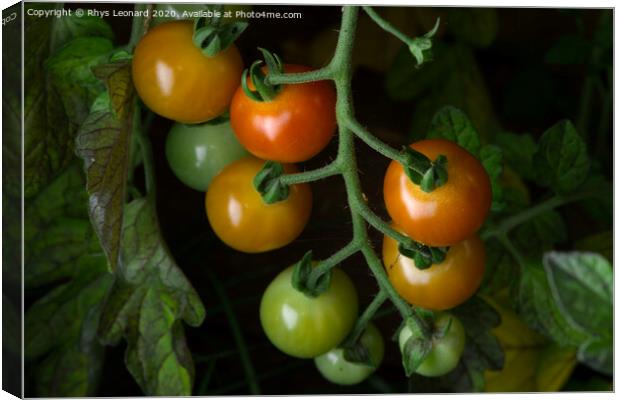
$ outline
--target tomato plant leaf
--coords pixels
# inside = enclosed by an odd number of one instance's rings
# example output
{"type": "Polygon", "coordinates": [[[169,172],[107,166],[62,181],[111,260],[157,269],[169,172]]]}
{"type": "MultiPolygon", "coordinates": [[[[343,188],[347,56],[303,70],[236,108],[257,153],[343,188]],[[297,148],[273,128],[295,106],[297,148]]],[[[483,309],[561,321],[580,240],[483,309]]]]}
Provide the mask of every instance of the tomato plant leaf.
{"type": "Polygon", "coordinates": [[[597,371],[607,375],[613,375],[613,343],[610,337],[602,340],[596,338],[592,338],[581,345],[578,350],[577,355],[578,360],[582,362],[597,371]]]}
{"type": "Polygon", "coordinates": [[[131,83],[130,63],[118,62],[97,68],[96,75],[105,80],[110,96],[111,109],[92,111],[80,128],[76,141],[76,153],[83,159],[87,180],[87,190],[89,194],[89,214],[94,228],[105,252],[112,270],[116,269],[118,261],[128,167],[129,147],[133,109],[132,100],[134,95],[131,83]]]}
{"type": "Polygon", "coordinates": [[[583,330],[596,337],[612,337],[613,320],[613,277],[611,265],[605,258],[595,253],[579,252],[570,252],[566,253],[553,251],[545,254],[543,260],[545,270],[554,299],[566,317],[569,318],[583,330]]]}
{"type": "Polygon", "coordinates": [[[490,179],[492,190],[492,210],[497,211],[502,210],[504,207],[502,187],[500,181],[503,170],[503,155],[502,151],[498,146],[492,145],[485,145],[480,150],[480,159],[490,179]]]}
{"type": "Polygon", "coordinates": [[[565,194],[574,190],[582,184],[588,175],[590,164],[585,143],[570,121],[565,120],[559,122],[547,130],[539,140],[538,149],[534,156],[534,165],[537,175],[537,182],[542,185],[551,187],[556,193],[565,194]]]}
{"type": "Polygon", "coordinates": [[[485,271],[483,281],[480,287],[480,293],[492,295],[497,292],[510,286],[511,282],[518,278],[518,267],[511,256],[497,240],[487,240],[485,244],[486,255],[485,260],[485,271]]]}
{"type": "Polygon", "coordinates": [[[518,281],[511,287],[513,294],[514,306],[521,319],[532,329],[546,336],[562,346],[577,346],[587,339],[587,334],[561,312],[554,300],[542,264],[526,264],[522,270],[518,281]]]}
{"type": "Polygon", "coordinates": [[[537,145],[531,135],[527,134],[518,134],[507,132],[500,132],[494,139],[495,142],[502,150],[505,163],[519,175],[525,179],[532,180],[536,177],[533,165],[533,157],[537,150],[537,145]]]}
{"type": "Polygon", "coordinates": [[[436,113],[431,121],[428,133],[428,138],[444,138],[455,142],[468,151],[473,155],[477,157],[480,150],[480,142],[478,134],[468,117],[460,110],[451,106],[446,106],[436,113]]]}
{"type": "Polygon", "coordinates": [[[170,255],[161,236],[155,210],[151,199],[141,198],[128,203],[125,210],[119,268],[116,272],[116,279],[104,307],[99,333],[102,340],[109,344],[117,343],[123,335],[128,343],[126,354],[127,367],[147,395],[191,395],[194,374],[192,359],[185,342],[182,321],[192,326],[200,325],[206,313],[196,292],[170,255]]]}
{"type": "Polygon", "coordinates": [[[539,257],[543,252],[551,249],[556,244],[564,242],[567,238],[567,227],[560,213],[554,210],[550,210],[539,214],[514,230],[514,242],[523,253],[535,257],[539,257]]]}
{"type": "MultiPolygon", "coordinates": [[[[111,41],[115,38],[111,27],[103,18],[85,15],[80,17],[73,14],[64,16],[61,18],[53,18],[53,24],[54,26],[52,39],[53,49],[55,50],[60,48],[74,38],[81,37],[94,37],[103,38],[111,41]]],[[[41,9],[38,3],[36,8],[41,9]]]]}

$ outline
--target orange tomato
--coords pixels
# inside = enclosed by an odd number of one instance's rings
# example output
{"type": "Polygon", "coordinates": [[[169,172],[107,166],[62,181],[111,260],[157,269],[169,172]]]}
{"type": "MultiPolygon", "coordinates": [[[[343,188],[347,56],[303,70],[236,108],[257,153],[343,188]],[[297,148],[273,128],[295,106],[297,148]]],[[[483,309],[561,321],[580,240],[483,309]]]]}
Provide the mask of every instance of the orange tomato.
{"type": "MultiPolygon", "coordinates": [[[[286,200],[271,204],[264,203],[261,196],[253,186],[253,179],[263,166],[265,161],[250,157],[245,157],[227,166],[212,180],[207,192],[205,203],[207,215],[212,228],[218,237],[229,246],[237,250],[249,253],[264,252],[282,247],[291,242],[301,233],[310,217],[312,205],[312,196],[309,184],[299,184],[290,186],[289,195],[286,200]]],[[[294,173],[298,170],[292,165],[284,165],[285,173],[294,173]]]]}
{"type": "MultiPolygon", "coordinates": [[[[232,127],[240,143],[252,154],[263,159],[289,163],[308,160],[325,148],[331,139],[336,129],[336,120],[335,111],[336,95],[333,87],[329,81],[321,81],[298,84],[284,85],[275,98],[269,101],[256,101],[247,96],[241,87],[237,89],[231,104],[230,115],[232,127]]],[[[304,66],[287,64],[284,68],[286,73],[297,73],[312,70],[304,66]]],[[[248,87],[254,88],[250,81],[248,87]]]]}
{"type": "Polygon", "coordinates": [[[135,49],[132,64],[132,78],[138,94],[142,100],[154,113],[179,122],[190,124],[205,122],[223,113],[228,107],[239,84],[243,69],[243,63],[239,52],[234,44],[212,57],[205,56],[192,40],[193,26],[192,21],[172,21],[155,26],[142,38],[135,49]]]}
{"type": "Polygon", "coordinates": [[[388,236],[384,236],[383,247],[383,260],[390,281],[398,293],[410,304],[432,310],[444,310],[453,308],[464,302],[474,294],[480,285],[484,274],[485,264],[485,255],[484,244],[477,236],[473,236],[451,247],[442,263],[434,264],[429,268],[421,270],[416,267],[413,260],[400,254],[398,250],[398,242],[388,236]]]}
{"type": "Polygon", "coordinates": [[[409,179],[400,163],[393,160],[387,170],[384,180],[384,199],[387,210],[393,221],[410,237],[414,240],[430,246],[449,246],[460,242],[471,236],[479,229],[487,215],[491,205],[492,196],[490,179],[481,163],[467,151],[453,142],[442,139],[430,139],[412,143],[412,148],[434,161],[439,155],[445,155],[447,159],[448,182],[429,193],[423,191],[409,179]]]}

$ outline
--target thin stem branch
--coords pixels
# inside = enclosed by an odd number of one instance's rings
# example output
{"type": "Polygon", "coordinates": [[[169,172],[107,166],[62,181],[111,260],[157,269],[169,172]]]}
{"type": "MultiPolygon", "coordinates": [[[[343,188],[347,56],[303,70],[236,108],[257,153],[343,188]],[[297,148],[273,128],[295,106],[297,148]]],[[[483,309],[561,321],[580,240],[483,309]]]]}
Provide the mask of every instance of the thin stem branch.
{"type": "Polygon", "coordinates": [[[141,150],[144,170],[146,191],[148,196],[155,197],[156,191],[155,169],[152,148],[150,140],[143,128],[140,113],[140,109],[138,105],[138,101],[136,98],[134,107],[133,126],[133,135],[136,135],[141,150]]]}
{"type": "Polygon", "coordinates": [[[282,73],[270,71],[265,79],[267,84],[271,85],[290,84],[297,84],[325,80],[333,80],[334,78],[332,69],[330,65],[316,70],[298,73],[282,73]]]}
{"type": "Polygon", "coordinates": [[[315,287],[318,280],[321,276],[346,259],[350,257],[361,249],[360,243],[354,239],[345,246],[328,258],[320,262],[312,271],[308,280],[308,286],[315,287]]]}
{"type": "Polygon", "coordinates": [[[281,183],[285,185],[291,185],[311,182],[323,179],[331,176],[338,175],[341,170],[340,164],[336,160],[320,168],[314,170],[306,171],[299,173],[289,174],[283,175],[280,179],[281,183]]]}
{"type": "Polygon", "coordinates": [[[356,323],[351,332],[345,341],[342,346],[343,347],[351,346],[355,344],[366,328],[368,324],[382,305],[388,298],[388,295],[386,291],[382,289],[380,289],[371,302],[357,320],[356,323]]]}
{"type": "Polygon", "coordinates": [[[355,134],[359,138],[370,147],[377,152],[390,159],[403,162],[403,158],[401,152],[391,147],[383,142],[365,128],[354,118],[349,118],[345,120],[347,125],[355,134]]]}
{"type": "Polygon", "coordinates": [[[372,20],[384,30],[393,35],[407,45],[411,44],[410,43],[410,38],[395,27],[389,22],[379,15],[372,7],[368,6],[364,6],[363,9],[369,16],[372,20]]]}

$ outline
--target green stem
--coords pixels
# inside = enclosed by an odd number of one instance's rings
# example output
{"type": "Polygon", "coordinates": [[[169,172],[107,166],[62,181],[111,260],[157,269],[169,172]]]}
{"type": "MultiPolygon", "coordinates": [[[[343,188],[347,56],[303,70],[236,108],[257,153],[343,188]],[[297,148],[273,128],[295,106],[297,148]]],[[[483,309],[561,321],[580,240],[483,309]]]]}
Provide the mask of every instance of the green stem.
{"type": "Polygon", "coordinates": [[[136,98],[134,107],[133,126],[133,135],[136,135],[141,150],[144,170],[146,191],[148,196],[152,196],[154,199],[156,192],[155,170],[152,147],[149,137],[143,129],[140,114],[140,110],[137,98],[136,98]]]}
{"type": "Polygon", "coordinates": [[[567,204],[587,198],[596,197],[599,193],[587,191],[589,192],[577,192],[566,196],[557,195],[542,202],[519,213],[505,219],[493,228],[485,232],[481,235],[482,239],[486,240],[492,237],[499,237],[508,233],[513,229],[523,223],[533,218],[542,213],[567,204]]]}
{"type": "Polygon", "coordinates": [[[334,267],[360,250],[361,247],[359,242],[352,240],[351,242],[328,258],[320,262],[312,271],[308,280],[308,287],[315,287],[319,278],[334,267]]]}
{"type": "Polygon", "coordinates": [[[408,36],[404,34],[389,22],[381,17],[372,7],[368,6],[364,6],[363,9],[369,16],[372,20],[384,30],[393,35],[407,45],[410,45],[410,40],[408,36]]]}
{"type": "Polygon", "coordinates": [[[329,164],[323,167],[314,170],[306,171],[299,173],[289,174],[283,175],[280,179],[281,183],[285,185],[291,185],[311,182],[323,179],[331,176],[338,175],[341,171],[340,164],[336,161],[334,161],[329,164]]]}
{"type": "Polygon", "coordinates": [[[367,307],[362,314],[357,320],[356,323],[351,332],[343,344],[342,347],[352,346],[356,343],[370,321],[375,315],[378,310],[382,305],[388,298],[386,291],[382,289],[380,290],[373,299],[371,303],[367,307]]]}
{"type": "Polygon", "coordinates": [[[348,128],[352,130],[358,138],[359,138],[370,147],[377,152],[390,159],[404,163],[405,161],[399,151],[391,147],[380,140],[365,128],[354,118],[350,118],[345,121],[348,127],[348,128]]]}
{"type": "Polygon", "coordinates": [[[291,84],[295,84],[318,81],[325,80],[333,80],[334,78],[332,68],[329,64],[328,66],[315,70],[298,73],[282,73],[270,71],[265,80],[267,84],[272,85],[291,84]]]}
{"type": "MultiPolygon", "coordinates": [[[[130,38],[129,42],[127,46],[127,50],[132,53],[136,46],[148,29],[149,19],[142,16],[133,16],[130,38]]],[[[144,11],[148,7],[152,7],[152,5],[148,5],[143,3],[139,3],[134,5],[134,10],[138,12],[144,11]]],[[[153,13],[149,12],[149,16],[153,13]]]]}
{"type": "Polygon", "coordinates": [[[207,270],[207,273],[215,290],[216,295],[218,296],[226,314],[233,336],[235,342],[239,350],[239,354],[241,361],[247,380],[250,391],[250,393],[255,395],[260,394],[260,390],[256,376],[242,332],[229,299],[218,279],[212,271],[207,270]]]}

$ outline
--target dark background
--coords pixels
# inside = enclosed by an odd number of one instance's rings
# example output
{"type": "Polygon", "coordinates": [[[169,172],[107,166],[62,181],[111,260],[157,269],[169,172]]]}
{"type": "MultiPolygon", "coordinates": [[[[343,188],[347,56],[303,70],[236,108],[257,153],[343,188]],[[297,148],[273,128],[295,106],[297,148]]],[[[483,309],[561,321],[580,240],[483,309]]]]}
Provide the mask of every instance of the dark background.
{"type": "MultiPolygon", "coordinates": [[[[158,184],[158,212],[164,236],[180,266],[198,292],[208,312],[202,327],[185,329],[189,346],[194,355],[196,367],[195,393],[200,394],[200,385],[207,372],[207,365],[200,358],[235,348],[228,322],[205,271],[213,271],[224,285],[248,344],[253,365],[259,376],[262,394],[364,393],[407,391],[408,383],[404,375],[397,344],[389,340],[401,319],[386,306],[386,314],[376,321],[386,340],[386,358],[373,378],[358,386],[342,388],[325,381],[315,369],[312,360],[298,360],[288,357],[270,345],[260,326],[258,307],[263,290],[279,271],[297,261],[310,248],[318,258],[326,257],[348,242],[351,235],[350,222],[343,185],[337,177],[313,183],[314,207],[311,221],[297,241],[282,249],[259,255],[242,254],[226,247],[215,237],[209,226],[204,209],[204,194],[186,187],[173,175],[166,162],[164,154],[165,135],[172,125],[171,121],[156,116],[151,128],[158,184]]],[[[473,49],[496,118],[506,131],[529,132],[536,136],[562,118],[576,119],[587,69],[582,65],[550,65],[544,61],[546,53],[561,36],[578,32],[578,17],[582,22],[584,35],[591,35],[601,14],[600,10],[573,10],[513,8],[497,8],[498,30],[496,38],[489,47],[473,49]]],[[[247,66],[258,57],[257,45],[284,55],[285,62],[309,63],[304,51],[309,42],[326,29],[337,29],[340,21],[340,6],[254,6],[254,11],[302,12],[303,19],[287,20],[254,19],[237,43],[247,66]]],[[[382,139],[393,145],[407,144],[416,101],[394,101],[387,96],[385,89],[385,72],[362,65],[356,69],[353,85],[357,117],[382,139]]],[[[124,344],[108,349],[99,396],[129,396],[143,394],[124,366],[124,344]]],[[[374,210],[385,219],[381,190],[383,175],[389,161],[358,143],[359,168],[365,192],[374,210]]],[[[209,389],[209,394],[246,394],[245,376],[237,354],[218,359],[209,389]]],[[[362,258],[356,256],[345,261],[342,267],[357,285],[361,310],[374,296],[377,286],[362,258]]],[[[131,18],[106,18],[115,30],[118,45],[128,42],[131,18]]],[[[301,165],[301,169],[311,169],[323,165],[335,156],[336,140],[317,157],[301,165]]],[[[599,159],[611,178],[612,134],[606,134],[599,159]]],[[[571,380],[578,383],[596,374],[587,368],[577,367],[571,380]]],[[[130,4],[88,4],[88,8],[109,9],[133,9],[130,4]]],[[[377,43],[357,41],[356,52],[377,43]]],[[[386,39],[387,33],[381,33],[372,38],[382,44],[386,39]]],[[[445,32],[439,40],[449,43],[455,39],[445,32]]],[[[373,239],[379,249],[381,237],[374,232],[373,239]]],[[[330,43],[326,42],[326,54],[331,53],[330,43]]],[[[71,8],[85,8],[85,4],[75,4],[71,8]]]]}

